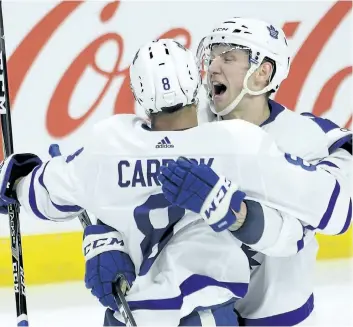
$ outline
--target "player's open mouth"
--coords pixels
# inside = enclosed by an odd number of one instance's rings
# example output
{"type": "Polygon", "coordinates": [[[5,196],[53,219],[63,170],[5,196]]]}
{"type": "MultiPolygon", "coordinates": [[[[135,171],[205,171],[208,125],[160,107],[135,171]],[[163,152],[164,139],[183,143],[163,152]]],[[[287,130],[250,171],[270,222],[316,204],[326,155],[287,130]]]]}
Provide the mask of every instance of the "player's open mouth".
{"type": "Polygon", "coordinates": [[[226,92],[227,88],[224,84],[216,82],[213,82],[213,94],[215,98],[219,98],[221,96],[226,92]]]}

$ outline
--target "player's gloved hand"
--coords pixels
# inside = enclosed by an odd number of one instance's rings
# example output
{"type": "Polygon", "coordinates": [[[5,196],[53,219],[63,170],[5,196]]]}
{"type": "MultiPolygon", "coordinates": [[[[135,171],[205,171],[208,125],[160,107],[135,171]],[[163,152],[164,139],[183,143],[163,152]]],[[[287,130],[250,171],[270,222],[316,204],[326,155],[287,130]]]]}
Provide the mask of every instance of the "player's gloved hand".
{"type": "Polygon", "coordinates": [[[83,250],[86,262],[85,271],[85,280],[86,288],[91,289],[91,293],[98,298],[102,305],[110,308],[116,312],[118,309],[113,292],[113,283],[115,283],[118,275],[123,275],[131,286],[136,277],[134,265],[131,260],[128,254],[126,254],[121,234],[110,226],[104,225],[92,225],[85,228],[83,244],[83,250]]]}
{"type": "Polygon", "coordinates": [[[8,212],[7,207],[10,204],[14,204],[18,203],[17,196],[15,191],[15,187],[18,181],[23,177],[27,176],[34,168],[42,163],[41,159],[37,156],[33,154],[29,153],[23,153],[21,154],[13,154],[3,161],[0,166],[0,213],[5,214],[8,212]]]}
{"type": "Polygon", "coordinates": [[[183,157],[179,157],[176,162],[169,161],[167,166],[161,166],[160,171],[161,173],[158,178],[162,185],[162,190],[167,200],[178,206],[192,211],[201,215],[214,231],[219,232],[229,228],[236,220],[235,212],[239,212],[242,202],[245,197],[245,193],[238,190],[238,185],[215,173],[213,169],[204,164],[199,164],[195,161],[191,161],[183,157]]]}

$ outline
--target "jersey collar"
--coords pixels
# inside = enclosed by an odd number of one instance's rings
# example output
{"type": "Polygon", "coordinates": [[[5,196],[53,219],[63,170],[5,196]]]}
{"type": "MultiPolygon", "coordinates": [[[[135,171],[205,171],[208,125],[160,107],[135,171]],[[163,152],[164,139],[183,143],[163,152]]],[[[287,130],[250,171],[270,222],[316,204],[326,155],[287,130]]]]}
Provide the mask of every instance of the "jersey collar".
{"type": "Polygon", "coordinates": [[[260,125],[260,127],[262,127],[274,121],[280,113],[284,111],[285,107],[280,104],[270,99],[269,101],[270,115],[267,120],[260,125]]]}

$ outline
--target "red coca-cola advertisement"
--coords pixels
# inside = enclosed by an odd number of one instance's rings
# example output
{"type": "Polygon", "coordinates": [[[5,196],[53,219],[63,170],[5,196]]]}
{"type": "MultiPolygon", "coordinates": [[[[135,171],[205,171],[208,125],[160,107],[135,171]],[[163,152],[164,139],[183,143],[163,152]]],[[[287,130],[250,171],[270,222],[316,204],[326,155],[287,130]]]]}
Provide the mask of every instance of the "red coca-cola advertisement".
{"type": "MultiPolygon", "coordinates": [[[[123,3],[118,1],[106,3],[76,2],[63,1],[55,4],[23,4],[9,3],[4,5],[6,43],[18,42],[8,53],[9,86],[12,109],[16,119],[20,119],[20,114],[15,115],[16,111],[32,111],[41,110],[41,124],[37,136],[44,134],[49,139],[68,139],[82,129],[82,138],[87,130],[82,128],[103,105],[104,100],[116,80],[120,82],[105,109],[102,118],[109,114],[134,112],[135,105],[129,87],[128,67],[130,62],[126,56],[128,51],[130,55],[142,44],[150,39],[165,37],[181,39],[185,46],[195,48],[203,33],[207,33],[214,24],[228,13],[218,13],[212,21],[207,15],[196,32],[187,14],[195,4],[179,3],[178,12],[186,12],[180,18],[177,25],[168,24],[169,9],[163,17],[165,4],[155,3],[142,4],[137,2],[123,3]],[[77,39],[82,38],[91,33],[84,28],[91,19],[94,24],[104,25],[112,21],[116,26],[102,32],[99,28],[95,36],[87,38],[87,42],[81,46],[77,39]],[[97,60],[100,50],[107,46],[116,47],[115,55],[108,55],[106,59],[97,60]],[[94,78],[90,84],[86,80],[88,97],[77,89],[87,76],[88,69],[94,78]],[[27,21],[21,21],[20,6],[25,6],[29,15],[33,12],[33,18],[30,25],[27,21]],[[19,99],[24,93],[32,94],[36,99],[31,98],[25,109],[19,99]],[[52,45],[57,51],[50,58],[42,53],[52,45]],[[73,100],[80,109],[80,114],[71,114],[70,109],[73,100]],[[158,33],[139,33],[149,25],[157,25],[153,29],[158,33]],[[51,89],[46,87],[40,92],[41,85],[53,82],[51,89]],[[149,10],[141,21],[141,11],[145,7],[149,10]],[[67,51],[73,53],[63,63],[63,57],[67,51]],[[57,64],[61,66],[60,70],[52,70],[52,66],[57,64]],[[21,33],[13,30],[22,24],[21,33]],[[103,60],[107,60],[109,64],[99,65],[103,60]],[[73,32],[68,34],[70,24],[73,32]],[[35,74],[35,70],[44,72],[35,74]],[[97,78],[101,81],[94,83],[97,78]],[[32,69],[40,65],[39,69],[32,69]],[[54,78],[49,76],[56,74],[54,78]]],[[[298,48],[293,47],[292,71],[274,98],[293,110],[310,111],[319,116],[325,115],[334,110],[329,116],[345,127],[349,127],[351,122],[351,108],[348,101],[336,98],[345,96],[340,90],[343,86],[347,89],[352,70],[349,58],[348,48],[344,44],[349,41],[349,32],[342,30],[347,24],[352,6],[350,2],[340,1],[334,3],[311,3],[312,9],[309,5],[301,4],[303,11],[318,8],[322,15],[312,14],[310,24],[302,11],[303,19],[291,19],[291,13],[285,10],[272,11],[273,21],[279,21],[280,14],[286,19],[282,24],[285,33],[298,48]],[[311,91],[307,90],[312,82],[320,87],[311,91]],[[341,62],[334,71],[332,61],[341,62]],[[330,72],[326,72],[326,66],[331,66],[330,72]]],[[[20,126],[37,126],[35,115],[20,126]]],[[[17,142],[20,147],[30,148],[27,135],[26,147],[17,142]]],[[[45,144],[40,140],[34,138],[30,142],[45,144]]],[[[16,136],[25,132],[16,128],[16,136]]],[[[239,9],[234,9],[239,16],[239,9]]]]}
{"type": "MultiPolygon", "coordinates": [[[[308,2],[257,2],[254,13],[254,2],[175,2],[171,1],[155,2],[115,1],[111,2],[95,1],[63,1],[37,2],[28,1],[24,2],[3,2],[3,8],[9,84],[15,151],[20,152],[25,151],[37,153],[48,158],[47,149],[52,142],[59,143],[64,152],[71,152],[79,147],[95,122],[116,113],[131,113],[139,110],[134,101],[129,85],[128,68],[138,48],[150,40],[163,37],[174,38],[195,52],[200,40],[221,20],[230,16],[258,17],[283,27],[288,38],[293,55],[290,74],[274,97],[277,101],[298,112],[308,111],[331,119],[343,127],[350,127],[352,119],[351,81],[352,69],[350,47],[351,2],[346,1],[308,2]]],[[[25,232],[33,232],[24,222],[25,232]]]]}

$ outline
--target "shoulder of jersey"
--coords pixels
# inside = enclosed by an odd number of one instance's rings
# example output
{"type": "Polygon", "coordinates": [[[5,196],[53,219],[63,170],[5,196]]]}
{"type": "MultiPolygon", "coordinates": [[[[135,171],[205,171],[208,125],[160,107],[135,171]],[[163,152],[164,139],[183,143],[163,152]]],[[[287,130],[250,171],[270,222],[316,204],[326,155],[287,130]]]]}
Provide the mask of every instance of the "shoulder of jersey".
{"type": "Polygon", "coordinates": [[[124,126],[131,126],[135,121],[140,120],[142,121],[142,118],[140,118],[134,114],[115,114],[98,122],[94,124],[94,130],[97,131],[104,131],[102,132],[112,129],[116,131],[116,127],[121,125],[124,126]]]}
{"type": "Polygon", "coordinates": [[[221,120],[219,121],[215,120],[210,122],[204,123],[198,126],[199,130],[225,130],[231,133],[238,132],[238,129],[256,130],[260,130],[262,129],[258,126],[254,124],[241,119],[235,119],[231,120],[221,120]]]}
{"type": "Polygon", "coordinates": [[[335,151],[340,148],[345,150],[352,154],[352,131],[346,128],[342,128],[332,121],[326,118],[316,116],[309,112],[305,112],[300,114],[312,122],[312,124],[316,125],[326,137],[329,155],[335,151]]]}
{"type": "Polygon", "coordinates": [[[265,126],[265,130],[275,138],[276,142],[281,150],[307,159],[308,160],[312,160],[319,156],[323,156],[327,155],[328,147],[327,137],[320,128],[320,127],[308,118],[290,110],[283,106],[284,109],[271,124],[265,126]]]}
{"type": "Polygon", "coordinates": [[[98,122],[94,124],[93,128],[88,136],[91,140],[95,148],[103,151],[106,147],[107,149],[111,146],[116,146],[116,139],[122,140],[127,137],[131,138],[135,134],[133,134],[132,130],[135,124],[139,121],[143,122],[143,119],[133,114],[117,114],[109,117],[98,122]]]}
{"type": "Polygon", "coordinates": [[[126,135],[130,130],[130,136],[132,130],[136,123],[145,121],[143,119],[133,114],[117,114],[111,116],[96,123],[93,127],[93,133],[97,136],[101,138],[108,138],[113,136],[126,135]]]}

